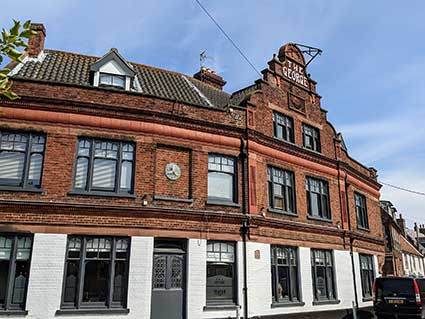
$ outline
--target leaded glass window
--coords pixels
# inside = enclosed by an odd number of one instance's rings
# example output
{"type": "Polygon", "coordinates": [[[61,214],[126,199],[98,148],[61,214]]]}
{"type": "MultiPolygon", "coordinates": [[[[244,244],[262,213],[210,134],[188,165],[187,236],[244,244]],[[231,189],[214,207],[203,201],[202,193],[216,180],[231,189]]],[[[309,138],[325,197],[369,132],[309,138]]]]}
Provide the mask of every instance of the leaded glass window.
{"type": "Polygon", "coordinates": [[[69,236],[68,239],[62,308],[78,308],[86,306],[104,308],[122,308],[126,306],[127,298],[128,267],[129,253],[129,238],[103,237],[91,237],[69,236]]]}

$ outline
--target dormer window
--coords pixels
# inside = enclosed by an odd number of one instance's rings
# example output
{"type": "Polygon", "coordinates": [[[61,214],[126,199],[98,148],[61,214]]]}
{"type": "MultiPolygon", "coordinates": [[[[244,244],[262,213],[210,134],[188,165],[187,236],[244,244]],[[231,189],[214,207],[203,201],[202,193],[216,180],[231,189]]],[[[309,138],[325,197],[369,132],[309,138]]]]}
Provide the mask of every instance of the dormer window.
{"type": "Polygon", "coordinates": [[[138,83],[136,73],[132,65],[125,60],[119,53],[118,50],[113,48],[105,55],[90,66],[91,77],[93,86],[98,87],[112,88],[129,91],[139,91],[141,87],[137,85],[138,83]]]}
{"type": "Polygon", "coordinates": [[[126,80],[125,76],[112,74],[104,73],[100,73],[99,86],[108,86],[120,88],[125,89],[125,86],[126,80]]]}

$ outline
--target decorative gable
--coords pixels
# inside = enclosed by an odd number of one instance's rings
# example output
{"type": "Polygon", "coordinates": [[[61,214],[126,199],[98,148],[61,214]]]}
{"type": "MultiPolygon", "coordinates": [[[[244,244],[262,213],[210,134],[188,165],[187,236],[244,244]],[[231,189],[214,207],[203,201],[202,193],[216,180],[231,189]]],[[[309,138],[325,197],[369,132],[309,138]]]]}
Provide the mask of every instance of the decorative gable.
{"type": "Polygon", "coordinates": [[[136,74],[133,68],[114,47],[109,52],[90,66],[90,70],[93,76],[93,85],[100,87],[110,87],[129,91],[138,86],[137,83],[136,74]]]}

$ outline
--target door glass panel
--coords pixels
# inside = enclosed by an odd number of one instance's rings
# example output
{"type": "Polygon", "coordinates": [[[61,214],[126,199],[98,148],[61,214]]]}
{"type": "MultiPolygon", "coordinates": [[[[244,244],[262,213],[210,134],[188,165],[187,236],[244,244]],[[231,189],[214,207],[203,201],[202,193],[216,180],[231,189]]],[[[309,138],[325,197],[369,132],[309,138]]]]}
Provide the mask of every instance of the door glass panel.
{"type": "Polygon", "coordinates": [[[177,256],[172,256],[171,259],[172,260],[171,265],[171,288],[181,288],[182,286],[182,281],[183,265],[182,258],[177,256]]]}
{"type": "Polygon", "coordinates": [[[154,266],[153,283],[153,287],[157,289],[165,289],[166,279],[166,257],[164,256],[155,256],[154,259],[154,266]]]}

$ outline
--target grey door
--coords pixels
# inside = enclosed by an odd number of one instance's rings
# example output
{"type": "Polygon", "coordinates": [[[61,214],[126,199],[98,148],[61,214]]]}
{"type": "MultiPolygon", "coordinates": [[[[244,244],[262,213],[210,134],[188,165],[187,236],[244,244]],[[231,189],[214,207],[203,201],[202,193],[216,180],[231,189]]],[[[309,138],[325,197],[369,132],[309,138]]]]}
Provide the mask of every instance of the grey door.
{"type": "Polygon", "coordinates": [[[153,261],[153,275],[152,292],[151,319],[184,319],[184,304],[185,296],[184,285],[185,263],[185,258],[184,254],[155,253],[153,261]]]}

